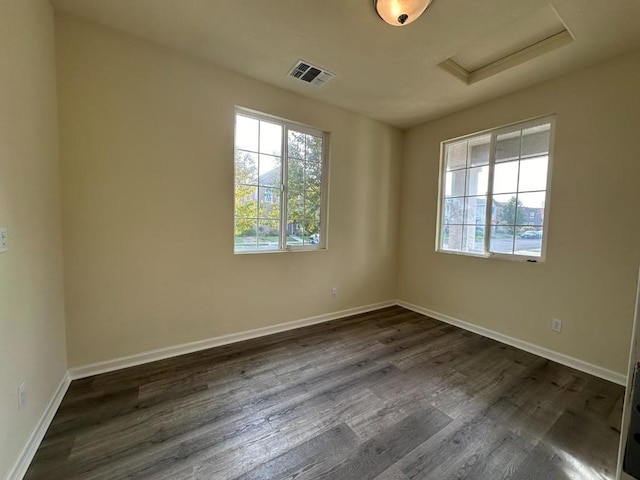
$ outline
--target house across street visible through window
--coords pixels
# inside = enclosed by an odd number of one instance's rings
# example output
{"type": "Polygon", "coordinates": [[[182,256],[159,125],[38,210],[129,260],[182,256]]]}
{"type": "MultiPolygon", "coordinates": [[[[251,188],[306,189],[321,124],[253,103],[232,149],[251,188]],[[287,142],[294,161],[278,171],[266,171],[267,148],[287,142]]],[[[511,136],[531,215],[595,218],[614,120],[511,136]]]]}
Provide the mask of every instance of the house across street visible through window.
{"type": "Polygon", "coordinates": [[[235,132],[235,182],[234,249],[236,253],[249,252],[323,248],[326,244],[326,225],[325,217],[327,165],[326,157],[328,134],[299,124],[237,108],[235,132]]]}
{"type": "Polygon", "coordinates": [[[441,192],[436,246],[438,251],[481,256],[498,256],[538,261],[544,259],[546,238],[551,156],[554,122],[554,117],[546,117],[499,129],[444,142],[442,148],[440,184],[441,192]]]}

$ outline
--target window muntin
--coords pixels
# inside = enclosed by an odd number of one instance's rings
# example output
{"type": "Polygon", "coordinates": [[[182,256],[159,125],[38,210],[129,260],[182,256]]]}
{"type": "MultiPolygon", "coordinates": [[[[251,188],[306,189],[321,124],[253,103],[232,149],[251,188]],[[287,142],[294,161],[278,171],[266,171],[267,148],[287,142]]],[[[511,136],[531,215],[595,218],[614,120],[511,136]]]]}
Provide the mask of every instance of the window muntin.
{"type": "Polygon", "coordinates": [[[544,259],[545,235],[545,224],[547,215],[550,153],[554,117],[544,118],[449,141],[443,143],[441,165],[441,191],[437,251],[484,256],[505,256],[511,258],[532,259],[538,261],[544,259]]]}
{"type": "Polygon", "coordinates": [[[236,109],[235,147],[235,182],[234,253],[304,249],[319,249],[325,246],[325,225],[324,217],[326,198],[326,156],[328,135],[318,130],[258,113],[236,109]]]}

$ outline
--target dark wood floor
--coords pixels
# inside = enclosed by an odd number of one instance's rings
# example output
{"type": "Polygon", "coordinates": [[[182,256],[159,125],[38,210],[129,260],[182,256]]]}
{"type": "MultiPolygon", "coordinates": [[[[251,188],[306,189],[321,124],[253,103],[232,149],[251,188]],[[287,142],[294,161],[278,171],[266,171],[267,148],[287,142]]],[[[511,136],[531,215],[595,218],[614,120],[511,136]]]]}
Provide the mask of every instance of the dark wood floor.
{"type": "Polygon", "coordinates": [[[566,479],[573,480],[612,479],[614,475],[624,388],[398,307],[383,310],[79,380],[73,381],[26,475],[25,479],[155,479],[191,480],[200,479],[332,479],[341,480],[474,479],[566,479]]]}

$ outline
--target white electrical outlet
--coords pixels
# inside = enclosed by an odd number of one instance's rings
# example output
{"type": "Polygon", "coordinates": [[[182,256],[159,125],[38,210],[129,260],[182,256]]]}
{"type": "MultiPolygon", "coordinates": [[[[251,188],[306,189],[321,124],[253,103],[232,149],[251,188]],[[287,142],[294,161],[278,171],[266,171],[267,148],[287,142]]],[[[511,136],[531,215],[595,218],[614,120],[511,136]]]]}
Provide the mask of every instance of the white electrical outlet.
{"type": "Polygon", "coordinates": [[[0,227],[0,252],[6,252],[8,249],[8,232],[7,227],[0,227]]]}
{"type": "Polygon", "coordinates": [[[24,382],[19,386],[18,391],[18,405],[19,409],[21,409],[26,405],[27,399],[27,393],[26,382],[24,382]]]}
{"type": "Polygon", "coordinates": [[[331,297],[334,298],[338,296],[338,289],[337,287],[333,287],[331,290],[331,297]]]}
{"type": "Polygon", "coordinates": [[[553,318],[551,324],[551,328],[552,330],[557,332],[561,332],[562,328],[562,320],[553,318]]]}

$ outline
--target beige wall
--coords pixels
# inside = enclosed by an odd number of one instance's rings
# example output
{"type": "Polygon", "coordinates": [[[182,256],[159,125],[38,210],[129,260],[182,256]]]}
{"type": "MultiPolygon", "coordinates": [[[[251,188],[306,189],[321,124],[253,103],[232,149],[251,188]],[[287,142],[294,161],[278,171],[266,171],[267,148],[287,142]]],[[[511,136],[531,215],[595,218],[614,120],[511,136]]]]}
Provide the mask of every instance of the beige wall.
{"type": "Polygon", "coordinates": [[[0,254],[0,392],[0,478],[4,478],[14,463],[63,377],[66,370],[60,198],[59,184],[53,11],[47,0],[3,0],[0,5],[0,225],[9,228],[9,251],[0,254]],[[27,405],[18,411],[17,397],[18,385],[27,381],[27,405]]]}
{"type": "Polygon", "coordinates": [[[124,34],[62,15],[56,22],[65,244],[65,282],[67,306],[68,359],[71,367],[159,348],[394,299],[396,280],[400,165],[402,134],[388,126],[325,104],[318,103],[124,34]],[[234,104],[315,126],[331,132],[329,247],[328,251],[248,255],[233,255],[233,148],[234,104]],[[330,299],[330,288],[339,287],[339,298],[330,299]]]}
{"type": "Polygon", "coordinates": [[[638,142],[640,127],[640,50],[625,56],[411,129],[406,135],[403,173],[399,281],[399,296],[402,300],[622,373],[626,372],[640,251],[640,225],[638,213],[640,202],[638,142]],[[443,254],[434,252],[440,141],[549,113],[557,113],[555,152],[550,207],[546,264],[531,264],[443,254]],[[563,332],[559,335],[549,329],[553,317],[563,320],[563,332]]]}

